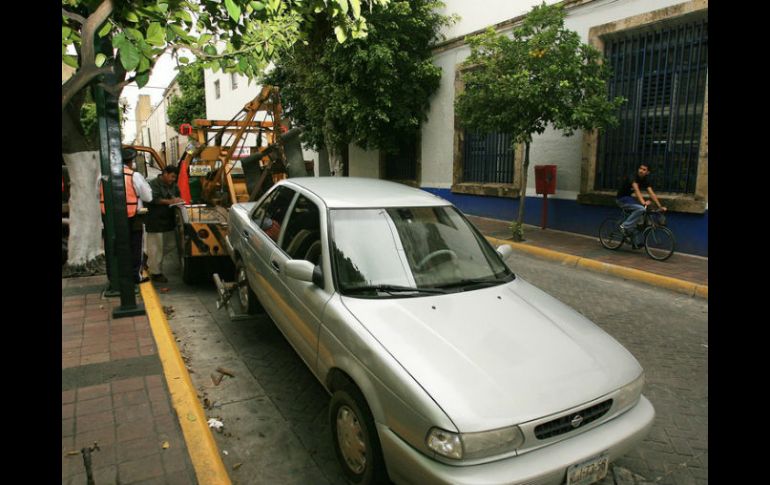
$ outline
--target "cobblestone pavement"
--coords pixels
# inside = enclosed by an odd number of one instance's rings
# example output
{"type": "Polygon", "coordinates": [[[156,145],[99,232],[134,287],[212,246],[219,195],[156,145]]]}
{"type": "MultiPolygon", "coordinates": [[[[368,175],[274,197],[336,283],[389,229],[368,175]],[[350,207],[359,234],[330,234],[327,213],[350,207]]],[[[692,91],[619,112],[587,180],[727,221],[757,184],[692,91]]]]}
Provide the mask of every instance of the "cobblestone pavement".
{"type": "Polygon", "coordinates": [[[650,434],[641,446],[616,462],[616,466],[625,468],[644,478],[635,481],[669,485],[708,484],[708,336],[707,319],[708,305],[706,301],[583,270],[562,267],[558,264],[514,254],[508,263],[516,273],[579,311],[603,328],[631,351],[645,369],[646,381],[644,393],[656,408],[656,419],[650,434]]]}
{"type": "MultiPolygon", "coordinates": [[[[214,434],[233,484],[345,484],[335,459],[327,419],[329,397],[269,318],[259,317],[232,323],[224,309],[216,310],[216,293],[211,283],[187,288],[172,271],[169,284],[156,286],[163,305],[167,307],[170,323],[208,416],[224,422],[223,432],[214,434]],[[231,377],[215,371],[220,367],[236,376],[231,377]]],[[[656,408],[657,418],[649,436],[640,447],[621,458],[600,485],[684,485],[708,483],[707,302],[635,283],[514,253],[508,262],[516,273],[583,313],[625,345],[638,359],[647,372],[645,394],[656,408]]]]}

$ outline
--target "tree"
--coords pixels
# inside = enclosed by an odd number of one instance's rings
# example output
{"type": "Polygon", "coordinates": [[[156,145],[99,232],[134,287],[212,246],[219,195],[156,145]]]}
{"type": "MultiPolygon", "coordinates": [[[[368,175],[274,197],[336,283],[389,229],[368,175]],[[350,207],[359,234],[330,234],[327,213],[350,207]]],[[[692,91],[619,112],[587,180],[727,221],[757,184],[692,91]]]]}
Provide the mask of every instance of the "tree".
{"type": "Polygon", "coordinates": [[[169,124],[178,130],[180,125],[184,123],[190,123],[195,119],[202,119],[206,117],[204,78],[203,69],[194,64],[180,68],[176,79],[181,91],[181,96],[173,96],[168,107],[168,113],[169,124]]]}
{"type": "MultiPolygon", "coordinates": [[[[252,78],[259,76],[276,53],[289,48],[298,39],[302,26],[319,18],[333,26],[333,33],[340,41],[365,37],[368,27],[361,10],[361,0],[134,0],[127,2],[112,0],[62,0],[62,61],[74,69],[74,74],[62,83],[62,154],[70,175],[70,232],[68,264],[75,272],[90,265],[102,254],[99,213],[96,192],[100,170],[97,133],[86,133],[79,119],[87,88],[96,82],[116,96],[127,85],[135,81],[140,88],[146,85],[155,62],[164,53],[170,51],[183,66],[191,61],[179,52],[190,51],[204,67],[238,72],[252,78]],[[117,80],[114,86],[101,83],[101,77],[108,74],[114,75],[117,80]]],[[[370,7],[385,5],[390,0],[366,0],[370,7]]]]}
{"type": "Polygon", "coordinates": [[[371,23],[367,36],[342,44],[331,39],[329,33],[334,26],[317,17],[305,33],[304,42],[298,44],[277,59],[275,70],[268,76],[266,83],[281,86],[282,105],[295,123],[304,126],[303,141],[316,150],[325,149],[329,152],[330,164],[339,171],[348,144],[354,143],[365,149],[395,150],[401,141],[415,137],[429,107],[429,97],[439,86],[442,71],[432,63],[431,47],[440,37],[440,29],[451,22],[451,18],[436,13],[442,3],[437,0],[390,1],[387,9],[374,7],[368,17],[371,23]]]}
{"type": "Polygon", "coordinates": [[[455,107],[461,126],[483,133],[498,131],[512,135],[514,144],[525,143],[525,154],[518,217],[512,227],[515,240],[523,239],[522,224],[526,194],[530,147],[534,134],[542,134],[549,125],[563,132],[564,136],[571,136],[575,130],[591,130],[616,124],[617,120],[614,114],[625,99],[618,97],[608,101],[606,82],[611,74],[602,61],[602,54],[590,45],[582,43],[578,34],[564,27],[565,11],[561,4],[548,6],[544,3],[533,8],[510,38],[491,29],[469,40],[472,53],[465,63],[467,70],[463,75],[466,89],[456,98],[455,107]]]}

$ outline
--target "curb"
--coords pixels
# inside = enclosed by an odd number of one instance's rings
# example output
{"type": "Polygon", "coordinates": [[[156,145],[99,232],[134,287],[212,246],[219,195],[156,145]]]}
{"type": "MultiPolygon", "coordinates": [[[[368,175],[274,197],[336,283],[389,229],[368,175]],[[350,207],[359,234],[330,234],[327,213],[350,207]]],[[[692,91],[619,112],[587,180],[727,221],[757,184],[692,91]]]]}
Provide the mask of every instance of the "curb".
{"type": "Polygon", "coordinates": [[[690,296],[708,299],[708,286],[643,271],[602,262],[538,247],[499,239],[489,236],[484,236],[495,246],[506,244],[519,251],[525,252],[537,257],[554,261],[565,265],[582,268],[593,271],[635,281],[685,294],[690,296]]]}
{"type": "Polygon", "coordinates": [[[219,450],[208,426],[205,414],[198,400],[196,391],[179,351],[157,294],[151,283],[147,282],[139,285],[150,325],[156,342],[165,377],[171,396],[172,404],[176,412],[199,485],[231,485],[231,481],[219,454],[219,450]]]}

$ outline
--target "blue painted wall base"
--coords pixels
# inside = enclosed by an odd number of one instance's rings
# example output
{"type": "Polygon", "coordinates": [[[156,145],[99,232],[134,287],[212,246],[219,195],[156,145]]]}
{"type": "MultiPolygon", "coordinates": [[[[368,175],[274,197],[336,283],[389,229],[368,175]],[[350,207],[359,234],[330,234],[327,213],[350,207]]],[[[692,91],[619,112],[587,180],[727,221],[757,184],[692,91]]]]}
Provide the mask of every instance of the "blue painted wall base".
{"type": "MultiPolygon", "coordinates": [[[[580,204],[572,200],[548,198],[548,207],[547,228],[599,237],[598,228],[604,218],[621,213],[618,208],[580,204]]],[[[422,189],[449,201],[466,214],[509,221],[516,219],[518,215],[519,199],[459,194],[452,193],[450,189],[424,188],[422,189]]],[[[708,257],[708,210],[703,215],[697,214],[671,213],[667,214],[667,225],[675,235],[677,252],[708,257]]],[[[524,224],[540,226],[542,218],[543,196],[526,197],[524,224]]]]}

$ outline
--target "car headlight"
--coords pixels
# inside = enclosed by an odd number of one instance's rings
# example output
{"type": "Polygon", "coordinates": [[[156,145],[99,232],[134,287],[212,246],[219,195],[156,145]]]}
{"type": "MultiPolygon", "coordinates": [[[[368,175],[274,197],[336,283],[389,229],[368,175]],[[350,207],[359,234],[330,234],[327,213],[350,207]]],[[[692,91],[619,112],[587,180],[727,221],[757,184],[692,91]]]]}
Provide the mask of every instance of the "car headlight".
{"type": "Polygon", "coordinates": [[[437,428],[431,428],[427,438],[427,444],[430,449],[445,457],[453,459],[475,459],[503,454],[514,451],[524,443],[524,436],[518,426],[513,426],[490,431],[471,433],[455,433],[437,428]]]}
{"type": "Polygon", "coordinates": [[[645,381],[644,372],[640,376],[629,384],[620,389],[616,398],[617,409],[624,409],[635,403],[640,398],[645,381]]]}

